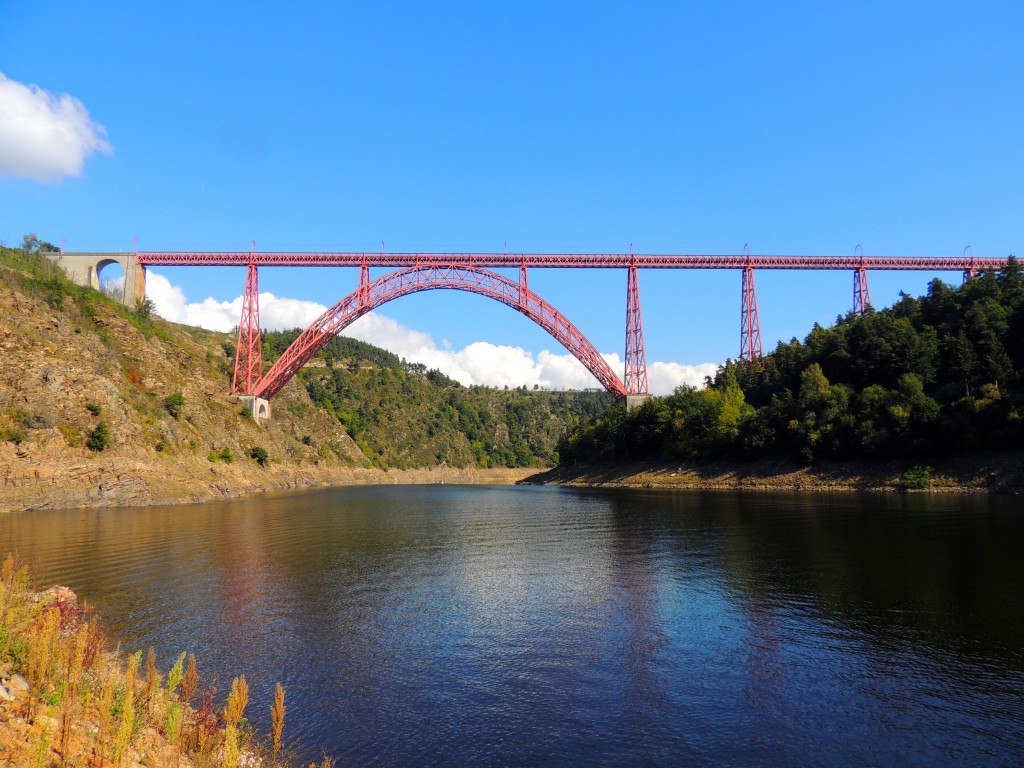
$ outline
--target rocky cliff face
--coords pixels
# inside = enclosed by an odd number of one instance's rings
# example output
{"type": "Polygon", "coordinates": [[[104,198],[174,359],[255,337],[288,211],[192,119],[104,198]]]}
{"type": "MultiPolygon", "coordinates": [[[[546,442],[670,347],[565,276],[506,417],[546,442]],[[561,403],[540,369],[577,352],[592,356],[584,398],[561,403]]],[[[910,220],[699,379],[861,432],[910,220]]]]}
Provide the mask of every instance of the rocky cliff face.
{"type": "Polygon", "coordinates": [[[148,503],[209,499],[259,490],[359,480],[367,459],[339,424],[311,403],[303,386],[291,382],[274,401],[273,419],[257,424],[230,393],[230,363],[223,346],[230,336],[175,325],[120,307],[94,291],[73,286],[48,266],[11,251],[2,251],[0,261],[0,509],[148,503]],[[256,447],[266,452],[265,466],[249,456],[256,447]],[[180,409],[164,401],[179,392],[183,399],[180,409]]]}

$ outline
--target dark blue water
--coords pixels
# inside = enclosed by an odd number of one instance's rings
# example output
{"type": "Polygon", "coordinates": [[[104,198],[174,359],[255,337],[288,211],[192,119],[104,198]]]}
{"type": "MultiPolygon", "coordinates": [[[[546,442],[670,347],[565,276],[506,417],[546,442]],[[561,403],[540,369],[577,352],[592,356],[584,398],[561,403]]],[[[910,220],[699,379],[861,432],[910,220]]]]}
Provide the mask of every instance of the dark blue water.
{"type": "Polygon", "coordinates": [[[98,607],[109,632],[128,650],[154,645],[165,669],[183,649],[197,653],[201,675],[225,693],[234,675],[245,674],[253,691],[248,716],[264,732],[275,681],[287,690],[285,737],[293,757],[308,761],[330,753],[344,765],[533,765],[1012,766],[1024,756],[1024,504],[1015,497],[705,493],[425,486],[356,488],[199,506],[0,515],[0,550],[13,550],[32,563],[38,584],[67,583],[98,607]]]}

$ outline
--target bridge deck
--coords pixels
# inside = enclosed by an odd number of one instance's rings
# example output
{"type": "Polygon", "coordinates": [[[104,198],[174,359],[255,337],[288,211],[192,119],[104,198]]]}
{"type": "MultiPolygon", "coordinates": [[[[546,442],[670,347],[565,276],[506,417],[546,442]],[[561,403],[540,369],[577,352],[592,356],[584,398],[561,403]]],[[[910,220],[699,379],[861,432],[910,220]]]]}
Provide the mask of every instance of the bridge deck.
{"type": "Polygon", "coordinates": [[[759,269],[832,270],[866,269],[877,270],[918,270],[927,271],[999,269],[1008,264],[1005,258],[874,256],[701,255],[606,254],[446,253],[319,252],[138,252],[137,263],[147,266],[174,265],[244,266],[251,263],[261,266],[340,266],[401,267],[457,264],[467,266],[497,268],[537,267],[542,268],[626,268],[630,267],[666,269],[740,269],[750,267],[759,269]]]}

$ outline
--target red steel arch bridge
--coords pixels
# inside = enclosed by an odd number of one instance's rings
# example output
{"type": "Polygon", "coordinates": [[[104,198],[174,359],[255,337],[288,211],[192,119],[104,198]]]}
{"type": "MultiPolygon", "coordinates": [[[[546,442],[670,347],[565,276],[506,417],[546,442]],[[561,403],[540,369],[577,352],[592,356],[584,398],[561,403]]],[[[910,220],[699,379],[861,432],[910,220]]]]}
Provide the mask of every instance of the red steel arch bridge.
{"type": "Polygon", "coordinates": [[[979,271],[1004,268],[1008,258],[976,258],[969,246],[961,257],[865,256],[858,247],[853,256],[773,256],[749,254],[719,255],[465,253],[315,252],[173,252],[136,252],[135,259],[139,266],[246,266],[246,275],[233,384],[235,393],[269,400],[337,333],[366,313],[400,296],[431,289],[453,289],[473,292],[498,301],[528,316],[561,343],[617,398],[649,394],[639,288],[639,269],[734,269],[741,272],[740,360],[755,360],[763,355],[754,273],[758,269],[789,270],[845,270],[853,272],[853,311],[862,313],[871,305],[868,270],[961,271],[966,281],[979,271]],[[263,371],[258,298],[258,268],[273,266],[358,267],[360,276],[357,288],[329,309],[302,333],[267,372],[263,371]],[[557,309],[528,288],[528,273],[531,268],[626,269],[627,275],[624,379],[620,379],[585,336],[557,309]],[[495,268],[518,269],[518,282],[490,270],[495,268]],[[370,268],[399,268],[371,281],[370,268]]]}

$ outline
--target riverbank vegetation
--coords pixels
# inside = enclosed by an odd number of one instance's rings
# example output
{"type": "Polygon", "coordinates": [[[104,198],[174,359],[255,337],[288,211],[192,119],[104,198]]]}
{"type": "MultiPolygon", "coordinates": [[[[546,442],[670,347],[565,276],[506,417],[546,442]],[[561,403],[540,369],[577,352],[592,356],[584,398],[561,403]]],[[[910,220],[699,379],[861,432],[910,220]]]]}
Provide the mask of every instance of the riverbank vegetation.
{"type": "Polygon", "coordinates": [[[249,689],[244,675],[234,679],[224,703],[215,707],[216,688],[200,678],[195,657],[181,653],[164,674],[159,671],[153,648],[125,656],[112,650],[98,623],[69,589],[59,586],[38,594],[30,589],[28,569],[9,555],[0,568],[0,762],[17,768],[157,766],[195,766],[199,768],[232,768],[280,765],[285,713],[285,694],[279,683],[270,713],[273,726],[268,743],[263,744],[254,735],[245,718],[249,689]]]}
{"type": "Polygon", "coordinates": [[[617,407],[585,421],[559,440],[558,451],[563,468],[577,463],[781,460],[807,465],[822,461],[905,461],[907,487],[927,487],[931,479],[930,462],[965,451],[1014,449],[1021,445],[1024,432],[1024,281],[1020,264],[1013,258],[1004,271],[982,273],[959,288],[934,280],[923,298],[904,295],[892,308],[841,317],[829,328],[816,326],[803,341],[782,342],[760,362],[726,362],[703,388],[683,387],[666,397],[656,397],[629,413],[617,407]]]}

